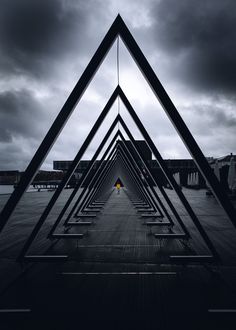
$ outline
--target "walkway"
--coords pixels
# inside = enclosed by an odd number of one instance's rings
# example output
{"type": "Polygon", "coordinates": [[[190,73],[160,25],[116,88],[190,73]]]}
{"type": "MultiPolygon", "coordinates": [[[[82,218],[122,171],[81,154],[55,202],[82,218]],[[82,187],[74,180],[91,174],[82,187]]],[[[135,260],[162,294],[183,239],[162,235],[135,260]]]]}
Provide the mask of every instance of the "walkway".
{"type": "MultiPolygon", "coordinates": [[[[168,254],[173,253],[189,253],[179,240],[168,240],[160,241],[153,236],[151,232],[166,231],[166,229],[146,226],[143,220],[122,189],[119,195],[114,191],[92,225],[88,227],[73,227],[70,232],[84,233],[85,237],[79,241],[61,239],[47,253],[69,253],[69,260],[65,263],[49,263],[35,264],[12,284],[1,296],[0,303],[0,319],[1,329],[84,329],[200,329],[235,329],[233,326],[236,313],[216,313],[217,309],[230,310],[236,310],[236,294],[235,290],[236,276],[236,267],[211,267],[215,272],[211,272],[202,266],[173,266],[168,263],[168,254]],[[14,313],[7,313],[6,309],[22,309],[14,313]]],[[[39,240],[34,249],[39,251],[40,245],[39,240]]]]}

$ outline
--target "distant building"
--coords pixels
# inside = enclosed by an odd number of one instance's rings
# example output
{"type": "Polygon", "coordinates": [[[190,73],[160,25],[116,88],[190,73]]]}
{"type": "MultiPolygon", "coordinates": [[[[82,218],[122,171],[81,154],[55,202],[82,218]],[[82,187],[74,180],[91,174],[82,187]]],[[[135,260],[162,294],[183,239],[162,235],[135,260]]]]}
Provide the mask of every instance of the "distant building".
{"type": "MultiPolygon", "coordinates": [[[[194,172],[198,172],[197,168],[193,159],[167,159],[169,160],[164,160],[167,166],[172,174],[179,173],[180,184],[186,186],[188,179],[188,174],[194,172]]],[[[152,154],[145,140],[136,140],[137,145],[138,149],[142,156],[148,163],[150,167],[152,174],[159,183],[165,186],[167,185],[167,180],[160,167],[156,160],[152,160],[152,154]]],[[[56,170],[67,171],[71,165],[72,161],[67,160],[63,161],[53,161],[53,169],[56,170]]],[[[75,176],[81,177],[84,171],[89,164],[90,160],[81,160],[75,172],[75,176]]],[[[132,150],[132,145],[130,140],[127,140],[126,142],[129,149],[133,155],[135,159],[139,162],[138,158],[132,150]]],[[[200,174],[199,175],[200,186],[205,186],[205,182],[200,174]]],[[[98,161],[97,160],[91,173],[90,178],[91,178],[97,166],[98,161]]],[[[121,140],[116,143],[123,143],[121,140]]]]}
{"type": "MultiPolygon", "coordinates": [[[[54,170],[66,172],[69,168],[72,163],[72,161],[68,160],[61,161],[61,160],[59,161],[53,161],[53,168],[54,170]]],[[[79,164],[76,169],[74,174],[75,174],[76,179],[79,179],[82,175],[85,170],[88,166],[90,162],[90,160],[83,160],[79,162],[79,164]]],[[[93,168],[94,170],[95,168],[96,170],[98,161],[96,161],[93,168]]]]}
{"type": "Polygon", "coordinates": [[[20,177],[20,172],[17,170],[14,170],[10,171],[0,171],[0,184],[3,185],[13,185],[17,183],[19,181],[20,177]]]}
{"type": "MultiPolygon", "coordinates": [[[[137,140],[135,141],[138,148],[139,152],[141,152],[143,158],[147,160],[151,160],[152,158],[152,153],[146,142],[147,141],[141,140],[137,140]]],[[[132,142],[129,140],[126,141],[126,142],[128,146],[128,147],[132,149],[132,142]]]]}
{"type": "Polygon", "coordinates": [[[218,163],[222,166],[228,165],[228,166],[230,165],[230,161],[233,156],[234,161],[236,161],[236,155],[233,155],[231,152],[231,154],[217,158],[210,157],[212,158],[209,160],[209,164],[213,166],[215,163],[217,159],[218,161],[218,163]]]}
{"type": "Polygon", "coordinates": [[[231,159],[233,159],[235,163],[236,161],[236,155],[233,155],[231,152],[231,154],[217,158],[213,158],[209,160],[209,163],[213,171],[215,170],[216,163],[218,163],[217,166],[218,166],[219,176],[220,181],[225,190],[227,191],[229,190],[228,179],[230,163],[231,159]]]}
{"type": "MultiPolygon", "coordinates": [[[[164,161],[168,168],[174,176],[179,178],[179,184],[185,186],[189,186],[189,182],[197,177],[198,188],[206,186],[206,183],[199,171],[193,159],[165,159],[164,161]]],[[[57,160],[53,162],[53,171],[42,171],[40,170],[34,179],[34,182],[40,181],[61,180],[73,162],[70,160],[57,160]]],[[[152,154],[146,142],[142,140],[137,140],[138,148],[147,162],[151,170],[152,174],[158,182],[164,186],[167,186],[167,180],[156,160],[152,159],[152,154]]],[[[219,158],[207,157],[206,158],[213,171],[214,171],[216,160],[218,161],[220,177],[220,181],[226,190],[228,190],[228,176],[230,161],[233,158],[236,163],[236,155],[230,154],[219,158]]],[[[17,171],[0,171],[0,184],[6,184],[13,185],[19,182],[22,172],[17,171]]],[[[79,180],[91,161],[89,160],[81,160],[73,176],[70,181],[72,185],[79,180]]],[[[98,166],[99,160],[96,161],[90,174],[87,179],[88,181],[92,178],[94,173],[98,166]]],[[[131,142],[127,140],[127,145],[132,153],[131,142]]],[[[148,175],[144,169],[143,174],[148,180],[148,175]]],[[[139,163],[138,157],[132,154],[139,163]]],[[[118,143],[122,143],[120,140],[118,143]]]]}

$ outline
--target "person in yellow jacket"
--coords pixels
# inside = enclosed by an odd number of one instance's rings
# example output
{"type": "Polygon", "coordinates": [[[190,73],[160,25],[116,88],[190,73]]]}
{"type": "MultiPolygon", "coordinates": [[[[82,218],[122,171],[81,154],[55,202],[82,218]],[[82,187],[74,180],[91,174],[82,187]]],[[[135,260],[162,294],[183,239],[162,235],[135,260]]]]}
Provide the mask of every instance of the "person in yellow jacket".
{"type": "Polygon", "coordinates": [[[117,190],[117,194],[120,194],[120,187],[121,187],[120,183],[117,183],[116,186],[117,190]]]}

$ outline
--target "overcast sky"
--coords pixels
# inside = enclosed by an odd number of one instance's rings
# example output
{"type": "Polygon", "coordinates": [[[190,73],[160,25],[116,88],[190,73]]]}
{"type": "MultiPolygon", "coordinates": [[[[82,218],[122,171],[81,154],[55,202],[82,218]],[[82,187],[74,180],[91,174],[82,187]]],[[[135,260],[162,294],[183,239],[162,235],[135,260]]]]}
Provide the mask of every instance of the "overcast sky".
{"type": "MultiPolygon", "coordinates": [[[[154,1],[102,0],[63,0],[0,0],[0,170],[9,169],[25,169],[67,98],[116,16],[119,12],[174,103],[205,155],[217,157],[236,152],[236,6],[235,0],[158,0],[154,1]]],[[[66,160],[74,157],[117,84],[117,60],[115,43],[68,122],[41,168],[51,169],[53,160],[66,160]]],[[[153,139],[164,158],[190,158],[189,154],[169,122],[166,116],[121,41],[119,49],[120,84],[153,139]]],[[[115,104],[84,158],[89,159],[117,113],[117,104],[115,104]]],[[[137,139],[142,138],[121,104],[121,113],[137,139]]]]}

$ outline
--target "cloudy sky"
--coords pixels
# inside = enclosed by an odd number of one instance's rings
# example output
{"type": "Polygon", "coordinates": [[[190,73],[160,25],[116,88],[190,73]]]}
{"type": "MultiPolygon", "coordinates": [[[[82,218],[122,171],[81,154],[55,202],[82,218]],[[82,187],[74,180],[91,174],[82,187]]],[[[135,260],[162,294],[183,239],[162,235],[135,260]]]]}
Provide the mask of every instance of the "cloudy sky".
{"type": "MultiPolygon", "coordinates": [[[[236,153],[236,24],[236,2],[232,0],[157,0],[153,1],[127,0],[20,0],[0,0],[0,170],[9,169],[24,170],[56,117],[67,98],[116,16],[120,13],[125,22],[206,156],[222,156],[231,152],[236,153]]],[[[73,159],[78,150],[117,84],[117,43],[115,43],[76,108],[42,166],[43,169],[52,169],[53,160],[73,159]]],[[[129,54],[120,39],[119,50],[120,84],[164,158],[177,158],[190,157],[188,153],[129,54]]],[[[98,144],[117,113],[118,105],[115,103],[84,158],[91,157],[98,144]]],[[[122,104],[120,111],[136,138],[142,139],[122,104]]]]}

